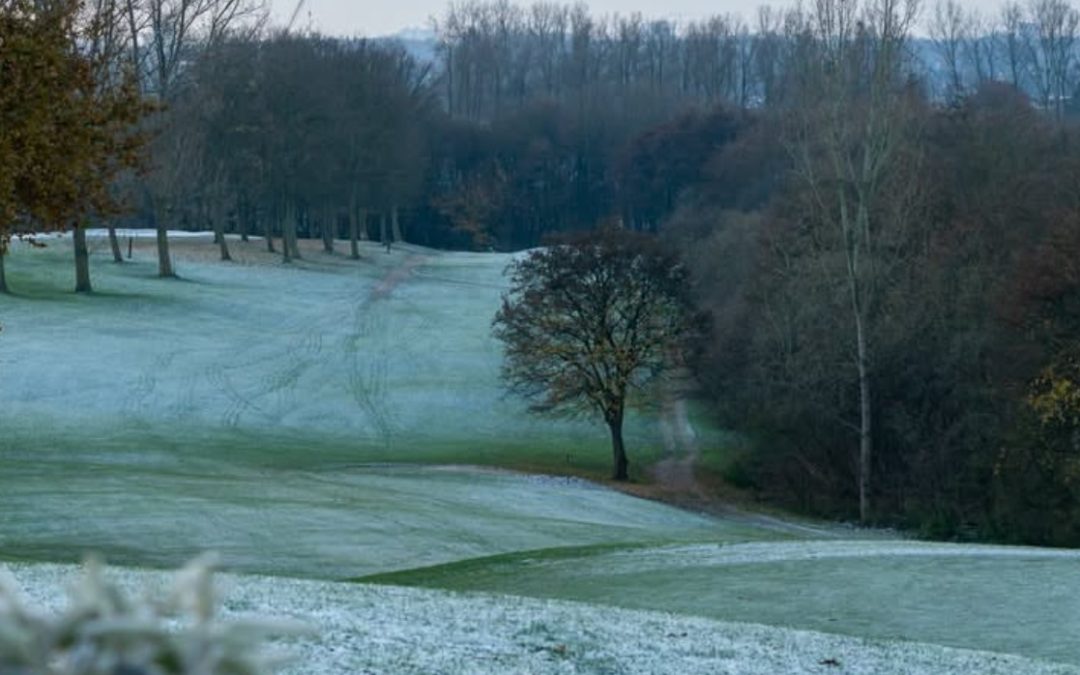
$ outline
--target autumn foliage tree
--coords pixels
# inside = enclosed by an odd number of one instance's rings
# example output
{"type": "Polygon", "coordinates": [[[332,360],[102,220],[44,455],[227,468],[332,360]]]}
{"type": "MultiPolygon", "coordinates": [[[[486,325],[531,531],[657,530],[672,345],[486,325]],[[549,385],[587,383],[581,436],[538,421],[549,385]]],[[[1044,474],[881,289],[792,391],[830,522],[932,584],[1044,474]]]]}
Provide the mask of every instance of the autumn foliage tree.
{"type": "MultiPolygon", "coordinates": [[[[110,71],[109,54],[86,49],[107,26],[98,15],[86,21],[80,0],[60,0],[44,3],[22,0],[0,0],[0,211],[0,253],[5,252],[10,237],[23,231],[72,229],[75,238],[76,291],[91,291],[85,233],[86,218],[91,215],[111,215],[119,206],[110,188],[119,172],[138,166],[142,137],[132,129],[148,108],[139,94],[133,75],[110,71]]],[[[0,291],[6,289],[0,266],[0,291]]]]}
{"type": "Polygon", "coordinates": [[[614,480],[628,480],[628,462],[623,437],[623,424],[627,406],[663,371],[674,364],[701,322],[692,302],[687,269],[651,236],[612,229],[562,238],[556,245],[534,251],[510,265],[511,287],[494,321],[494,333],[505,345],[503,376],[510,389],[530,400],[533,412],[600,415],[611,432],[614,480]]]}

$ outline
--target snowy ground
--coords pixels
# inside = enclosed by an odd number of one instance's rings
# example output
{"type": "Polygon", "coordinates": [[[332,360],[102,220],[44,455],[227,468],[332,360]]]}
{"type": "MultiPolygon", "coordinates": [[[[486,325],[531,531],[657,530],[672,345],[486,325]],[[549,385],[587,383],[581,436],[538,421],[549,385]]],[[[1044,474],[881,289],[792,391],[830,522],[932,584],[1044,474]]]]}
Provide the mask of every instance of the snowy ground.
{"type": "MultiPolygon", "coordinates": [[[[648,612],[611,609],[566,602],[497,596],[259,577],[224,577],[225,606],[230,616],[296,618],[315,629],[318,637],[296,641],[286,647],[297,659],[288,672],[298,675],[375,673],[401,675],[428,673],[466,673],[479,675],[607,673],[625,675],[774,675],[778,673],[919,674],[957,673],[1006,674],[1080,673],[1078,668],[1004,655],[952,649],[928,644],[886,642],[648,612]]],[[[29,596],[38,606],[61,607],[57,590],[74,578],[74,568],[48,565],[10,567],[29,596]]],[[[160,574],[126,572],[123,580],[132,586],[161,585],[160,574]]]]}
{"type": "MultiPolygon", "coordinates": [[[[6,413],[5,425],[21,447],[33,446],[47,428],[50,448],[62,437],[144,449],[164,437],[204,447],[235,438],[265,445],[281,437],[302,434],[315,462],[323,452],[357,461],[424,461],[441,456],[449,461],[502,464],[531,456],[545,466],[603,471],[609,458],[603,425],[538,419],[526,413],[522,402],[505,396],[497,378],[502,354],[489,329],[506,281],[502,275],[510,255],[449,254],[398,246],[390,254],[366,244],[361,262],[308,250],[305,259],[286,267],[262,252],[263,242],[233,243],[236,264],[220,265],[207,237],[184,237],[173,242],[180,281],[159,281],[151,240],[136,239],[134,261],[123,265],[109,263],[105,240],[91,237],[94,296],[74,296],[68,241],[47,239],[44,251],[16,243],[6,265],[15,296],[0,298],[3,344],[0,350],[0,406],[6,413]]],[[[660,434],[652,421],[638,418],[629,429],[631,461],[655,457],[661,450],[660,434]]]]}
{"type": "Polygon", "coordinates": [[[682,545],[653,547],[561,549],[529,552],[375,577],[381,583],[489,591],[614,605],[636,609],[657,609],[732,621],[744,621],[891,640],[907,640],[1020,654],[1080,665],[1080,556],[1080,552],[1017,547],[935,544],[910,541],[829,540],[682,545]]]}
{"type": "MultiPolygon", "coordinates": [[[[582,484],[543,483],[513,475],[395,467],[387,462],[541,464],[541,468],[607,467],[609,452],[602,425],[536,419],[503,393],[498,381],[499,351],[489,333],[509,256],[453,254],[398,247],[390,254],[366,244],[362,262],[309,250],[305,261],[286,266],[262,252],[263,242],[233,243],[236,265],[217,264],[208,236],[175,239],[180,281],[157,280],[151,241],[141,237],[132,263],[111,265],[103,240],[92,238],[95,294],[84,298],[70,294],[70,242],[55,239],[44,251],[17,245],[6,266],[16,297],[0,299],[0,406],[5,429],[0,442],[0,558],[75,562],[92,549],[115,563],[172,567],[205,549],[219,550],[233,570],[336,579],[524,549],[617,542],[756,538],[756,529],[714,521],[582,484]]],[[[630,435],[635,460],[659,449],[659,433],[640,419],[630,435]]]]}
{"type": "MultiPolygon", "coordinates": [[[[480,673],[1069,672],[1015,659],[898,642],[862,642],[855,636],[990,650],[1080,665],[1080,558],[1071,553],[992,547],[948,547],[889,540],[838,541],[832,528],[776,527],[759,518],[714,519],[635,499],[576,480],[539,478],[466,466],[476,464],[603,475],[610,455],[602,427],[581,422],[539,420],[503,394],[498,382],[499,350],[489,333],[509,255],[443,253],[401,246],[389,254],[367,244],[361,263],[307,249],[305,260],[286,267],[262,252],[263,242],[232,243],[236,264],[221,265],[207,236],[175,239],[179,281],[157,280],[151,239],[139,236],[131,264],[111,265],[104,240],[92,237],[95,295],[74,296],[68,241],[56,240],[44,251],[18,245],[6,263],[15,297],[0,297],[0,411],[0,559],[24,562],[75,562],[91,549],[126,567],[176,566],[203,549],[217,549],[231,570],[326,580],[399,572],[379,582],[534,596],[527,599],[274,578],[236,577],[229,606],[236,611],[305,616],[321,629],[322,641],[300,645],[304,658],[296,673],[480,673]],[[719,621],[765,623],[781,629],[727,624],[719,621]],[[682,618],[630,610],[674,610],[682,618]]],[[[627,436],[637,473],[663,456],[663,436],[653,413],[633,419],[627,436]]],[[[20,577],[38,597],[68,568],[16,565],[20,577]]],[[[703,453],[721,445],[699,427],[703,453]]]]}

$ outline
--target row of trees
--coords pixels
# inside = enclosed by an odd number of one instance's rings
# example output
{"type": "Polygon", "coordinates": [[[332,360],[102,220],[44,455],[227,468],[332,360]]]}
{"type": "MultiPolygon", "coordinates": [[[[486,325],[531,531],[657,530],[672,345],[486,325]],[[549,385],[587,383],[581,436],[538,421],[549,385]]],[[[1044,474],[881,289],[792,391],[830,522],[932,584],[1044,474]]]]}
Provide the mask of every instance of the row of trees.
{"type": "Polygon", "coordinates": [[[937,77],[937,93],[947,100],[954,101],[974,91],[982,84],[995,81],[1007,82],[1032,96],[1045,110],[1053,110],[1059,118],[1064,114],[1080,83],[1077,67],[1080,14],[1065,0],[1032,0],[1026,4],[1006,2],[995,15],[983,13],[975,8],[966,10],[955,0],[940,0],[933,9],[928,25],[937,77]]]}
{"type": "MultiPolygon", "coordinates": [[[[698,296],[713,312],[715,329],[710,352],[697,366],[725,426],[747,432],[755,442],[729,476],[781,501],[816,513],[906,524],[939,536],[978,536],[1039,543],[1074,544],[1080,540],[1080,500],[1075,487],[1080,461],[1076,313],[1080,279],[1075,270],[1080,214],[1075,188],[1080,160],[1074,123],[1036,105],[1012,84],[989,82],[945,107],[936,103],[910,76],[912,6],[898,0],[826,1],[805,16],[802,68],[787,81],[790,103],[763,110],[727,112],[729,134],[681,187],[675,212],[664,221],[663,231],[681,242],[699,280],[698,296]]],[[[704,129],[701,117],[650,132],[668,162],[697,155],[694,128],[704,129]]]]}
{"type": "MultiPolygon", "coordinates": [[[[750,22],[727,15],[681,25],[634,16],[595,17],[585,7],[542,3],[526,7],[500,0],[452,4],[438,25],[435,63],[420,62],[391,43],[266,32],[257,9],[238,0],[99,0],[117,18],[112,53],[128,55],[146,94],[166,104],[153,123],[152,175],[128,191],[140,220],[154,222],[159,230],[160,274],[173,274],[164,231],[172,226],[283,237],[282,256],[299,256],[296,237],[322,237],[330,249],[336,237],[363,238],[373,225],[382,236],[439,246],[511,249],[536,245],[547,233],[593,227],[599,221],[620,220],[634,229],[654,229],[674,207],[679,188],[716,141],[704,133],[698,155],[677,166],[656,164],[664,155],[652,131],[680,121],[687,110],[707,111],[719,104],[752,111],[799,104],[796,81],[807,63],[810,11],[761,9],[750,22]]],[[[984,81],[1006,80],[1064,116],[1075,77],[1074,10],[1062,0],[1039,0],[1027,5],[1007,5],[995,23],[944,0],[928,18],[932,40],[908,40],[902,45],[904,75],[931,96],[957,100],[984,81]]]]}

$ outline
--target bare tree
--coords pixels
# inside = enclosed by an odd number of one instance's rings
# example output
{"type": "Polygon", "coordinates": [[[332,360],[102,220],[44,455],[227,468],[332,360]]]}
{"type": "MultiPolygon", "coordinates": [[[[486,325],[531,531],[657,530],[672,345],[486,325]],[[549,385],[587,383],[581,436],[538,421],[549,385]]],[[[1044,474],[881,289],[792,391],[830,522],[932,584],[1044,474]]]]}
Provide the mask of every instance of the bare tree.
{"type": "Polygon", "coordinates": [[[978,84],[994,81],[998,80],[999,52],[999,45],[995,35],[996,27],[991,19],[977,10],[973,9],[967,13],[967,18],[965,22],[965,47],[964,51],[968,62],[978,84]]]}
{"type": "Polygon", "coordinates": [[[1026,46],[1028,51],[1030,72],[1044,110],[1052,110],[1059,121],[1064,115],[1065,102],[1071,93],[1071,81],[1076,60],[1075,48],[1080,24],[1080,14],[1065,0],[1032,0],[1028,10],[1028,20],[1032,28],[1027,34],[1026,46]]]}
{"type": "Polygon", "coordinates": [[[945,71],[947,86],[946,98],[952,102],[961,98],[966,90],[963,71],[963,48],[966,35],[965,17],[963,9],[956,0],[938,0],[929,29],[929,33],[945,71]]]}
{"type": "Polygon", "coordinates": [[[1001,7],[1000,30],[998,40],[1005,58],[1010,81],[1015,88],[1022,89],[1027,64],[1024,34],[1024,17],[1022,7],[1016,2],[1008,2],[1001,7]]]}
{"type": "Polygon", "coordinates": [[[132,61],[140,68],[140,79],[147,91],[164,104],[164,111],[152,122],[158,137],[154,154],[159,164],[151,180],[142,186],[146,205],[153,216],[158,256],[158,274],[162,277],[175,277],[169,250],[167,231],[170,224],[170,214],[175,213],[179,182],[190,170],[189,163],[195,155],[190,134],[174,134],[175,119],[168,106],[174,102],[188,72],[187,64],[219,45],[234,30],[261,26],[267,12],[260,0],[124,0],[132,61]]]}
{"type": "Polygon", "coordinates": [[[897,157],[905,135],[903,72],[907,38],[917,14],[915,0],[819,0],[803,28],[817,54],[805,72],[789,144],[799,177],[811,197],[815,217],[836,236],[843,262],[842,278],[847,289],[859,403],[857,482],[861,521],[870,519],[871,468],[873,459],[873,351],[874,292],[885,253],[879,249],[883,205],[889,198],[886,187],[897,166],[897,157]]]}

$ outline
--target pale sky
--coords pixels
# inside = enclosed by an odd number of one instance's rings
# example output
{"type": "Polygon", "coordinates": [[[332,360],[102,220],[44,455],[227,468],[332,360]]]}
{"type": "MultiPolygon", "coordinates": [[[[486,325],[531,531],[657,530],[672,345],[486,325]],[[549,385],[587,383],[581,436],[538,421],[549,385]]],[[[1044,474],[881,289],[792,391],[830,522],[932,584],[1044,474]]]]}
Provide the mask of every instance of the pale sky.
{"type": "MultiPolygon", "coordinates": [[[[429,16],[442,14],[449,5],[449,0],[304,0],[304,7],[296,23],[297,28],[307,26],[309,13],[315,29],[327,34],[376,36],[392,34],[407,28],[427,28],[429,16]]],[[[600,14],[640,12],[647,17],[674,18],[691,18],[740,10],[745,6],[753,7],[757,4],[751,0],[594,0],[586,3],[594,14],[600,14]]],[[[271,0],[276,23],[285,23],[296,7],[297,0],[271,0]]],[[[530,0],[523,0],[520,4],[531,4],[530,0]]],[[[783,4],[783,0],[772,4],[783,4]]]]}
{"type": "MultiPolygon", "coordinates": [[[[304,0],[305,4],[296,23],[297,28],[307,27],[311,23],[313,28],[325,34],[345,36],[379,36],[393,34],[408,28],[428,28],[430,16],[441,14],[448,5],[448,0],[304,0]]],[[[758,5],[769,4],[779,7],[794,4],[795,0],[593,0],[587,3],[593,13],[599,15],[617,13],[626,14],[638,12],[649,18],[693,19],[715,14],[740,13],[749,19],[758,5]]],[[[297,4],[297,0],[271,0],[275,22],[282,25],[287,21],[297,4]]],[[[995,12],[1000,3],[996,0],[962,0],[961,4],[988,12],[995,12]]],[[[923,0],[924,13],[934,0],[923,0]]],[[[530,4],[529,0],[523,0],[521,4],[530,4]]]]}

